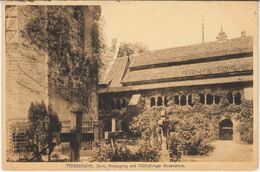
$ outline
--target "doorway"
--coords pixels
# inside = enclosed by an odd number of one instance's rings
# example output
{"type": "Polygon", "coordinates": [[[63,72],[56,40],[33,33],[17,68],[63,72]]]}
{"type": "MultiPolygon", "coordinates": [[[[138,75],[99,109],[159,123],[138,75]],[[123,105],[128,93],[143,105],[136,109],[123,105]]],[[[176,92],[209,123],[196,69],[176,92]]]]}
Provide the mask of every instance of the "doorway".
{"type": "Polygon", "coordinates": [[[222,140],[233,140],[233,124],[231,120],[229,119],[225,119],[221,121],[220,120],[219,127],[219,139],[222,140]]]}

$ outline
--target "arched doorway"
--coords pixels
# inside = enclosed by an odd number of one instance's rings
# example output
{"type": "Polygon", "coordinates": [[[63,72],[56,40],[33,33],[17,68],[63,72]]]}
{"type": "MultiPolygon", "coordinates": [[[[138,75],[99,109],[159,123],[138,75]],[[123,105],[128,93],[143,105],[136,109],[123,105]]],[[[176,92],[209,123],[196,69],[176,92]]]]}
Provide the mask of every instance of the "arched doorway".
{"type": "Polygon", "coordinates": [[[219,139],[222,140],[233,140],[233,124],[231,120],[229,119],[225,119],[221,121],[220,120],[219,127],[219,139]]]}

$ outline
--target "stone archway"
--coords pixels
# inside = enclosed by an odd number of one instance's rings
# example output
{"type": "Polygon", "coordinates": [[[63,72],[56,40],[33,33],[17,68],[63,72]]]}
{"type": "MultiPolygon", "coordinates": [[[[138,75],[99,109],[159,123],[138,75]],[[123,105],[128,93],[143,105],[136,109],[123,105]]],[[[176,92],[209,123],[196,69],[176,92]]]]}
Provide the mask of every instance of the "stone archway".
{"type": "Polygon", "coordinates": [[[231,119],[224,119],[220,121],[219,124],[219,139],[222,140],[233,140],[233,121],[232,123],[231,119]]]}

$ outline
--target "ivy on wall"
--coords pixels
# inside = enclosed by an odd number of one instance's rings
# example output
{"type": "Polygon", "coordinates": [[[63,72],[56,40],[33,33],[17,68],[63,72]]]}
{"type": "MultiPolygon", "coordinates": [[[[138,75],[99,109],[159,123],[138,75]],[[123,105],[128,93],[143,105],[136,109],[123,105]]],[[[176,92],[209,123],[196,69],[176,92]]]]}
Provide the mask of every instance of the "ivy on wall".
{"type": "Polygon", "coordinates": [[[98,83],[99,68],[101,67],[101,60],[102,52],[105,47],[102,31],[102,21],[100,23],[98,15],[93,15],[94,24],[91,32],[92,34],[93,56],[87,56],[83,50],[84,20],[84,16],[82,11],[82,7],[76,6],[31,6],[32,10],[36,15],[29,21],[24,30],[22,35],[30,41],[34,45],[41,49],[45,50],[48,54],[48,76],[50,88],[68,101],[73,101],[76,96],[77,101],[86,107],[88,107],[89,101],[89,96],[98,83]]]}

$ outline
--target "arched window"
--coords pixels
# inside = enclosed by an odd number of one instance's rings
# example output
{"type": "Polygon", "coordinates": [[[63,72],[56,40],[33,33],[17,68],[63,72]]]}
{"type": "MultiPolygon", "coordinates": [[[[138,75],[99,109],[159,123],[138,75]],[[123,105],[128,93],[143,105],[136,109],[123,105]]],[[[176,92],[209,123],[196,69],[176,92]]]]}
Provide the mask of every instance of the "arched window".
{"type": "Polygon", "coordinates": [[[164,98],[164,106],[168,106],[168,97],[166,95],[164,98]]]}
{"type": "Polygon", "coordinates": [[[192,95],[188,95],[188,105],[192,106],[192,95]]]}
{"type": "Polygon", "coordinates": [[[152,107],[156,105],[155,100],[155,98],[153,97],[151,97],[150,106],[152,107]]]}
{"type": "Polygon", "coordinates": [[[182,95],[180,99],[180,105],[183,106],[187,104],[186,100],[186,96],[184,95],[182,95]]]}
{"type": "Polygon", "coordinates": [[[126,109],[127,104],[125,99],[123,99],[122,102],[122,108],[125,109],[126,109]]]}
{"type": "Polygon", "coordinates": [[[219,104],[220,102],[220,96],[216,95],[215,96],[215,104],[219,104]]]}
{"type": "Polygon", "coordinates": [[[176,96],[174,96],[174,103],[175,105],[179,105],[179,98],[176,94],[176,96]]]}
{"type": "Polygon", "coordinates": [[[157,100],[157,106],[162,106],[163,105],[162,102],[162,97],[158,97],[157,100]]]}
{"type": "Polygon", "coordinates": [[[199,96],[200,98],[200,102],[201,104],[205,104],[205,98],[204,94],[200,94],[199,96]]]}
{"type": "Polygon", "coordinates": [[[115,103],[113,99],[112,101],[111,99],[110,104],[111,109],[115,109],[115,103]]]}
{"type": "Polygon", "coordinates": [[[116,109],[117,109],[121,110],[122,106],[121,105],[121,101],[118,99],[117,98],[116,105],[116,109]]]}
{"type": "Polygon", "coordinates": [[[207,99],[206,104],[209,105],[213,104],[213,96],[211,94],[207,94],[206,99],[207,99]]]}
{"type": "Polygon", "coordinates": [[[242,93],[238,92],[236,93],[235,93],[234,97],[235,103],[236,105],[240,105],[241,103],[241,94],[242,93]]]}
{"type": "Polygon", "coordinates": [[[235,103],[233,101],[233,96],[231,92],[230,91],[227,95],[227,98],[230,104],[231,104],[235,103]]]}

